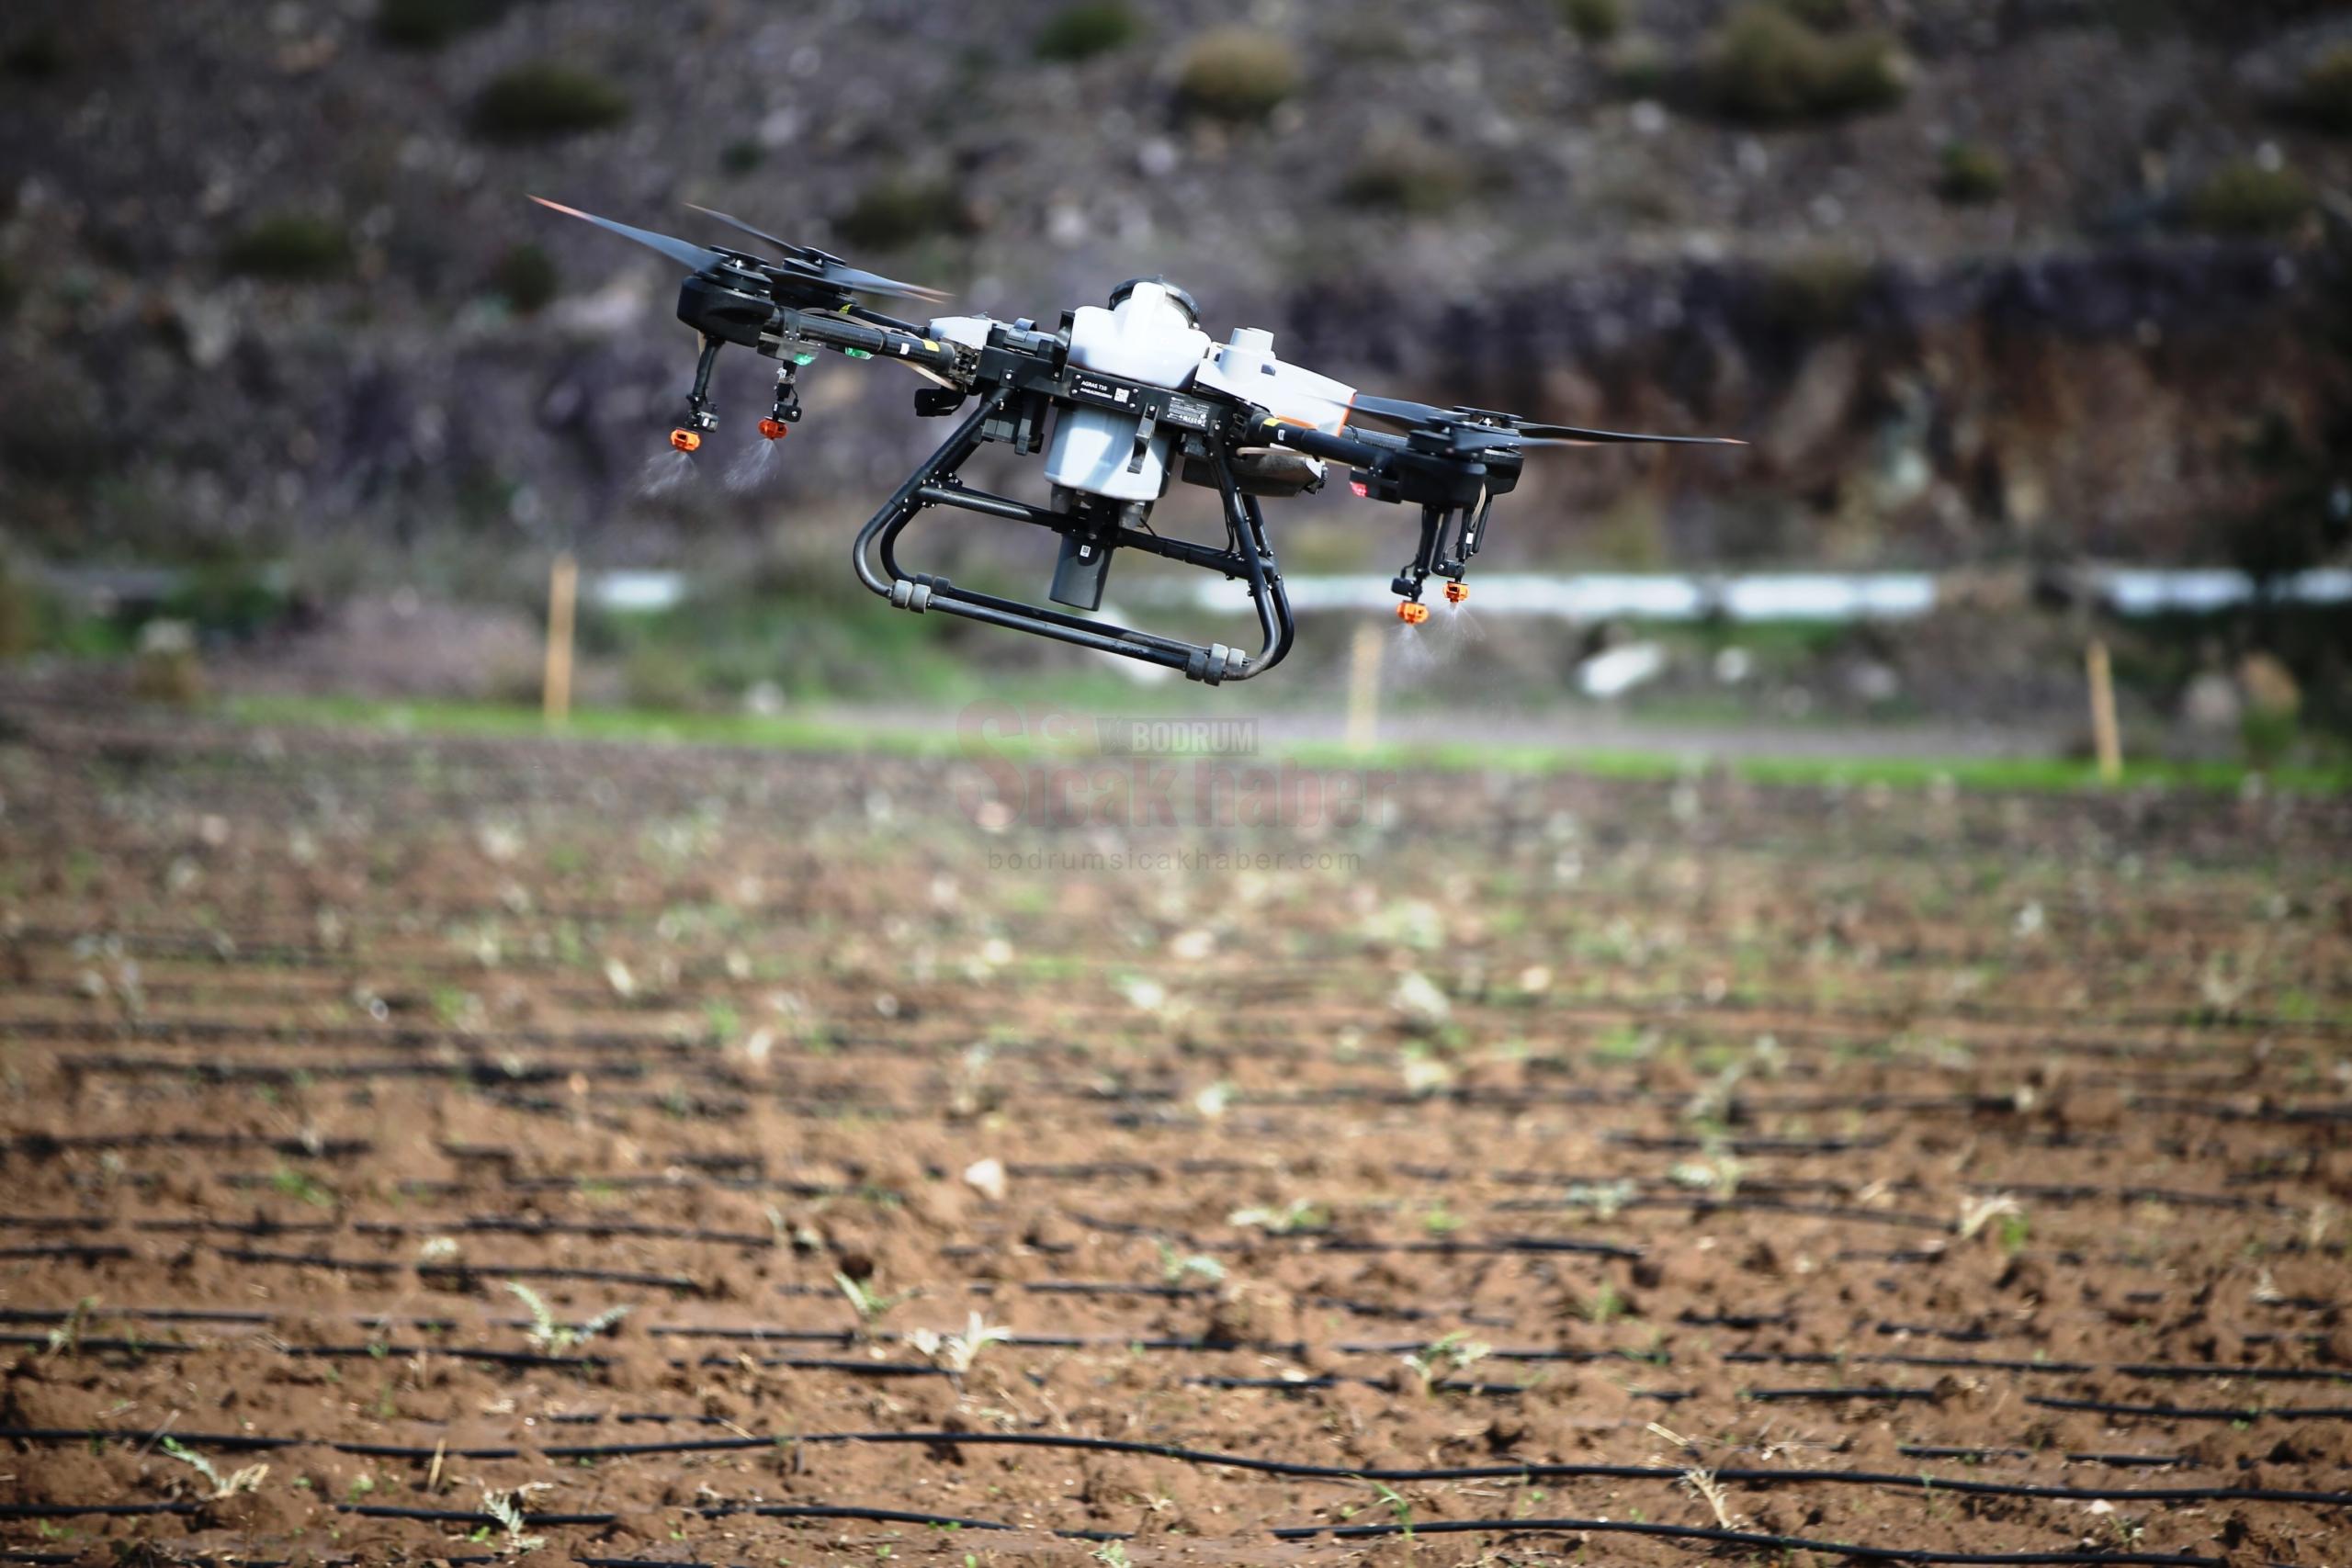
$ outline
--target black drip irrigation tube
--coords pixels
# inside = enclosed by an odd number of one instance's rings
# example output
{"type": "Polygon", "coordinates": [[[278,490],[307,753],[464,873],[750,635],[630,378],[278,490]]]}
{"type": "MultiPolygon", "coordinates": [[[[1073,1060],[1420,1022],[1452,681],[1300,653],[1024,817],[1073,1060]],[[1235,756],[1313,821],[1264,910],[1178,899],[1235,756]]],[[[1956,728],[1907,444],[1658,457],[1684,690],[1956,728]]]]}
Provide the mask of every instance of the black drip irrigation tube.
{"type": "MultiPolygon", "coordinates": [[[[337,1159],[356,1157],[372,1153],[376,1145],[367,1139],[323,1139],[314,1143],[294,1138],[275,1138],[254,1134],[210,1133],[196,1129],[102,1135],[67,1135],[30,1133],[0,1142],[0,1154],[14,1154],[44,1160],[67,1152],[144,1149],[257,1149],[290,1157],[337,1159]]],[[[38,1032],[44,1026],[34,1021],[11,1021],[11,1032],[38,1032]]],[[[111,1030],[120,1026],[93,1026],[111,1030]]]]}
{"type": "Polygon", "coordinates": [[[1744,1530],[1602,1519],[1550,1518],[1543,1519],[1482,1519],[1344,1526],[1283,1527],[1271,1531],[1279,1540],[1307,1540],[1322,1534],[1346,1540],[1465,1533],[1521,1533],[1626,1534],[1744,1546],[1772,1551],[1805,1551],[1858,1561],[1932,1564],[2084,1564],[2143,1565],[2147,1568],[2228,1568],[2223,1559],[2188,1554],[2092,1551],[1979,1553],[1939,1551],[1929,1549],[1878,1547],[1744,1530]]]}
{"type": "MultiPolygon", "coordinates": [[[[170,1235],[226,1235],[257,1239],[269,1236],[341,1235],[343,1227],[330,1219],[308,1223],[280,1220],[263,1215],[241,1222],[204,1217],[180,1218],[144,1218],[129,1221],[130,1229],[145,1234],[170,1235]]],[[[234,1190],[245,1185],[233,1179],[224,1179],[221,1184],[234,1190]]],[[[257,1189],[264,1185],[258,1179],[250,1185],[257,1189]]]]}
{"type": "MultiPolygon", "coordinates": [[[[131,1320],[266,1326],[279,1320],[280,1314],[236,1309],[161,1308],[103,1305],[79,1314],[85,1322],[131,1320]]],[[[68,1323],[78,1314],[75,1309],[0,1308],[0,1323],[68,1323]]],[[[368,1323],[376,1319],[361,1314],[356,1320],[368,1323]]]]}
{"type": "MultiPolygon", "coordinates": [[[[2223,1559],[2180,1553],[2085,1551],[1975,1553],[1862,1545],[1755,1531],[1598,1519],[1546,1518],[1446,1520],[1410,1524],[1275,1527],[1267,1532],[1276,1540],[1299,1540],[1324,1535],[1344,1540],[1467,1533],[1521,1534],[1540,1533],[1627,1534],[1737,1545],[1779,1551],[1804,1551],[1857,1561],[1964,1565],[2107,1564],[2113,1568],[2228,1568],[2223,1559]]],[[[695,1509],[705,1519],[749,1516],[783,1518],[844,1519],[1009,1533],[1019,1528],[999,1521],[899,1510],[826,1505],[714,1503],[695,1509]]],[[[340,1504],[337,1511],[362,1517],[480,1526],[500,1522],[486,1513],[340,1504]]],[[[619,1517],[613,1514],[526,1515],[526,1526],[610,1525],[619,1517]]],[[[1124,1532],[1055,1529],[1044,1532],[1059,1539],[1103,1542],[1135,1539],[1124,1532]]]]}
{"type": "Polygon", "coordinates": [[[2137,1416],[2177,1420],[2352,1420],[2352,1406],[2243,1408],[2194,1407],[2165,1404],[2138,1404],[2046,1396],[2028,1395],[2025,1403],[2042,1407],[2109,1415],[2137,1416]]]}
{"type": "MultiPolygon", "coordinates": [[[[778,1245],[775,1235],[684,1226],[671,1226],[626,1222],[528,1220],[469,1214],[436,1229],[441,1232],[511,1235],[526,1236],[624,1236],[713,1244],[764,1250],[775,1250],[778,1245]]],[[[360,1221],[350,1226],[354,1235],[401,1237],[435,1230],[430,1224],[410,1224],[376,1221],[360,1221]]]]}
{"type": "MultiPolygon", "coordinates": [[[[84,1335],[73,1340],[73,1348],[79,1352],[108,1354],[117,1353],[137,1356],[192,1354],[218,1348],[217,1342],[209,1341],[197,1343],[84,1335]]],[[[0,1345],[48,1348],[53,1340],[51,1335],[0,1333],[0,1345]]]]}
{"type": "MultiPolygon", "coordinates": [[[[1459,1467],[1382,1468],[1283,1461],[1141,1440],[1074,1435],[933,1430],[817,1433],[771,1437],[740,1436],[642,1443],[540,1445],[533,1450],[553,1461],[618,1459],[650,1455],[844,1445],[911,1445],[928,1448],[1001,1447],[1132,1455],[1282,1478],[1350,1483],[1424,1483],[1497,1481],[1595,1480],[1681,1482],[1690,1468],[1674,1465],[1529,1462],[1459,1467]]],[[[1712,1472],[1723,1483],[1758,1486],[1826,1484],[2066,1501],[2207,1502],[2281,1502],[2338,1507],[2352,1506],[2352,1493],[2237,1486],[2100,1487],[1884,1472],[1720,1467],[1712,1472]]],[[[481,1461],[521,1458],[518,1446],[467,1447],[323,1442],[318,1446],[356,1456],[427,1461],[435,1457],[481,1461]]],[[[77,1443],[98,1439],[145,1442],[144,1431],[0,1427],[0,1441],[77,1443]]],[[[290,1435],[186,1434],[179,1439],[195,1449],[260,1450],[304,1446],[313,1440],[290,1435]]],[[[2069,1454],[2067,1461],[2120,1466],[2176,1465],[2189,1462],[2175,1456],[2069,1454]]],[[[1921,1457],[2030,1456],[2029,1450],[1905,1448],[1901,1451],[1921,1457]]],[[[622,1416],[620,1420],[668,1420],[661,1416],[622,1416]]],[[[714,1418],[688,1416],[673,1418],[715,1425],[714,1418]]]]}
{"type": "MultiPolygon", "coordinates": [[[[1302,1359],[1308,1349],[1305,1342],[1256,1339],[1218,1340],[1144,1334],[1088,1336],[1045,1333],[1012,1333],[996,1341],[1015,1348],[1062,1349],[1099,1349],[1177,1354],[1250,1353],[1302,1359]]],[[[908,1343],[912,1336],[896,1332],[865,1333],[849,1327],[837,1330],[686,1325],[651,1325],[646,1331],[649,1337],[721,1340],[750,1343],[835,1345],[846,1348],[860,1343],[908,1343]]],[[[1497,1359],[1586,1359],[1536,1351],[1521,1357],[1496,1350],[1497,1359]]],[[[1334,1348],[1342,1353],[1378,1348],[1342,1345],[1334,1348]]],[[[1423,1348],[1419,1343],[1399,1347],[1403,1351],[1423,1348]]]]}
{"type": "MultiPolygon", "coordinates": [[[[1264,1377],[1199,1375],[1183,1378],[1183,1385],[1224,1391],[1261,1391],[1290,1394],[1324,1392],[1348,1385],[1386,1390],[1391,1386],[1381,1379],[1324,1374],[1306,1377],[1264,1377]]],[[[1516,1398],[1532,1392],[1540,1385],[1533,1383],[1500,1383],[1440,1379],[1430,1383],[1430,1393],[1456,1393],[1478,1397],[1516,1398]]],[[[1690,1396],[1680,1393],[1631,1389],[1625,1391],[1630,1397],[1657,1399],[1673,1404],[1690,1396]]]]}
{"type": "Polygon", "coordinates": [[[128,1260],[133,1256],[130,1247],[118,1244],[84,1244],[63,1243],[0,1247],[0,1261],[78,1259],[85,1262],[128,1260]]]}
{"type": "Polygon", "coordinates": [[[1854,1399],[1880,1402],[1933,1400],[1938,1397],[1935,1390],[1891,1385],[1858,1385],[1841,1387],[1746,1388],[1738,1391],[1738,1398],[1763,1403],[1815,1402],[1828,1403],[1854,1399]]]}
{"type": "MultiPolygon", "coordinates": [[[[2352,1367],[2289,1368],[2210,1363],[2033,1361],[2025,1359],[1922,1355],[1878,1354],[1842,1356],[1833,1352],[1724,1351],[1720,1358],[1726,1365],[1829,1366],[1850,1365],[1896,1366],[1925,1369],[1992,1371],[2020,1374],[2079,1376],[2104,1374],[2155,1380],[2233,1379],[2255,1381],[2332,1382],[2352,1381],[2352,1367]]],[[[1494,1349],[1489,1354],[1502,1359],[1510,1353],[1494,1349]]]]}
{"type": "MultiPolygon", "coordinates": [[[[2209,1363],[2041,1361],[1957,1356],[1729,1350],[1719,1358],[1727,1365],[1883,1366],[2063,1376],[2110,1375],[2157,1380],[2211,1379],[2329,1383],[2352,1380],[2352,1368],[2288,1367],[2209,1363]]],[[[1012,1336],[1005,1343],[1019,1349],[1116,1349],[1183,1356],[1244,1353],[1302,1356],[1303,1342],[1215,1339],[1150,1335],[1028,1333],[1012,1336]]],[[[324,1359],[406,1357],[425,1352],[494,1365],[602,1371],[612,1359],[591,1353],[565,1355],[457,1346],[373,1343],[277,1348],[288,1356],[324,1359]]],[[[854,1328],[801,1328],[784,1325],[655,1325],[646,1331],[653,1338],[853,1348],[862,1337],[854,1328]]],[[[1500,1346],[1486,1351],[1497,1362],[1582,1364],[1615,1360],[1668,1368],[1677,1363],[1666,1352],[1500,1346]]],[[[1864,1384],[1739,1390],[1742,1398],[1761,1402],[1933,1399],[1934,1389],[1864,1384]]],[[[2036,1403],[2115,1414],[2352,1418],[2352,1410],[2331,1407],[2263,1412],[2037,1399],[2036,1403]]],[[[937,1375],[931,1363],[785,1355],[762,1359],[761,1365],[889,1377],[937,1375]]],[[[1190,1380],[1205,1386],[1314,1392],[1349,1382],[1379,1387],[1378,1380],[1326,1375],[1315,1378],[1255,1377],[1190,1380]]],[[[216,1342],[85,1336],[79,1348],[96,1352],[189,1354],[216,1342]]],[[[128,1310],[93,1314],[93,1319],[178,1318],[240,1327],[262,1326],[275,1320],[263,1314],[179,1314],[128,1310]]],[[[1346,1342],[1330,1347],[1339,1355],[1406,1356],[1424,1348],[1417,1341],[1346,1342]]],[[[1502,1396],[1526,1392],[1526,1385],[1453,1382],[1433,1385],[1444,1391],[1502,1396]]],[[[55,1310],[0,1309],[0,1322],[60,1323],[72,1314],[55,1310]]],[[[47,1345],[49,1336],[0,1331],[0,1345],[47,1345]]],[[[418,1318],[414,1325],[445,1331],[455,1326],[453,1319],[418,1318]]],[[[904,1343],[907,1335],[888,1333],[864,1337],[869,1343],[904,1343]]],[[[390,1327],[390,1320],[355,1314],[361,1325],[390,1327]]],[[[491,1320],[491,1326],[524,1327],[520,1319],[491,1320]]],[[[700,1365],[732,1364],[725,1358],[709,1356],[700,1365]]],[[[1645,1397],[1669,1397],[1662,1391],[1647,1391],[1645,1397]]]]}
{"type": "Polygon", "coordinates": [[[1294,1245],[1308,1250],[1337,1254],[1410,1253],[1446,1256],[1475,1256],[1502,1254],[1578,1255],[1636,1261],[1645,1256],[1641,1247],[1596,1239],[1517,1235],[1428,1240],[1384,1239],[1345,1235],[1329,1227],[1307,1228],[1227,1239],[1207,1239],[1164,1226],[1110,1220],[1075,1212],[1069,1217],[1082,1228],[1103,1235],[1174,1241],[1193,1250],[1235,1252],[1263,1246],[1294,1245]]]}
{"type": "Polygon", "coordinates": [[[142,1517],[166,1515],[190,1515],[198,1512],[198,1505],[187,1502],[119,1503],[77,1503],[64,1502],[15,1503],[0,1503],[0,1518],[34,1518],[86,1516],[122,1517],[142,1517]]]}
{"type": "MultiPolygon", "coordinates": [[[[844,1505],[725,1502],[702,1505],[692,1511],[706,1519],[751,1516],[791,1519],[836,1519],[995,1532],[1013,1532],[1021,1527],[999,1521],[896,1509],[844,1505]]],[[[503,1523],[492,1514],[475,1511],[420,1508],[386,1505],[337,1504],[337,1512],[357,1517],[481,1527],[503,1523]]],[[[605,1527],[617,1522],[619,1515],[612,1513],[531,1513],[522,1516],[526,1528],[567,1526],[605,1527]]],[[[1067,1540],[1102,1542],[1134,1539],[1125,1533],[1055,1529],[1038,1532],[1067,1540]]]]}
{"type": "MultiPolygon", "coordinates": [[[[361,1517],[471,1526],[492,1526],[503,1522],[492,1514],[473,1510],[421,1508],[387,1505],[335,1504],[336,1512],[361,1517]]],[[[618,1515],[611,1513],[532,1513],[523,1516],[527,1526],[608,1526],[617,1521],[618,1515]]]]}
{"type": "Polygon", "coordinates": [[[321,1254],[292,1253],[225,1247],[214,1248],[216,1256],[233,1262],[319,1268],[333,1270],[384,1274],[413,1270],[421,1278],[480,1281],[512,1280],[548,1280],[659,1289],[689,1295],[704,1295],[706,1287],[690,1277],[598,1269],[482,1262],[435,1263],[389,1259],[347,1258],[321,1254]]]}
{"type": "MultiPolygon", "coordinates": [[[[1936,1459],[1956,1459],[1970,1461],[1996,1459],[2031,1460],[2039,1450],[2019,1447],[1955,1446],[1900,1444],[1896,1450],[1906,1457],[1936,1459]]],[[[2197,1461],[2184,1455],[2068,1451],[2060,1456],[2069,1463],[2097,1464],[2118,1468],[2160,1468],[2194,1467],[2197,1461]]]]}

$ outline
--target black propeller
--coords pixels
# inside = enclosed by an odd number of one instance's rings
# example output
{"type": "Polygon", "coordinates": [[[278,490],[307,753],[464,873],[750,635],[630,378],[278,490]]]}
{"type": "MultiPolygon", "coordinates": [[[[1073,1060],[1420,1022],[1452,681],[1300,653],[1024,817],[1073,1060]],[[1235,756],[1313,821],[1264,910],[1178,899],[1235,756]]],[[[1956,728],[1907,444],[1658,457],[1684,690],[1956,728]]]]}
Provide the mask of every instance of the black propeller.
{"type": "Polygon", "coordinates": [[[628,225],[535,196],[531,199],[553,210],[580,219],[643,245],[699,274],[726,264],[763,274],[774,279],[796,278],[841,290],[936,301],[947,298],[943,292],[888,278],[848,265],[822,252],[792,244],[724,214],[696,208],[742,232],[773,245],[786,254],[782,264],[764,261],[743,253],[716,250],[661,233],[628,225]]]}
{"type": "Polygon", "coordinates": [[[725,213],[687,202],[689,209],[716,220],[742,233],[770,244],[792,261],[812,268],[824,281],[862,292],[918,299],[936,302],[950,297],[944,291],[899,281],[849,265],[822,250],[791,243],[725,213]]]}
{"type": "Polygon", "coordinates": [[[1506,412],[1461,407],[1446,409],[1425,403],[1359,392],[1351,401],[1352,412],[1407,428],[1445,434],[1453,448],[1465,452],[1496,447],[1651,444],[1746,446],[1736,438],[1628,433],[1532,422],[1506,412]]]}
{"type": "Polygon", "coordinates": [[[752,238],[759,239],[788,257],[802,259],[808,255],[808,248],[799,246],[725,213],[690,202],[684,204],[690,209],[713,219],[752,238]]]}
{"type": "Polygon", "coordinates": [[[714,250],[661,233],[630,226],[536,196],[530,199],[557,212],[574,217],[643,245],[695,271],[705,271],[741,259],[733,254],[714,250]]]}

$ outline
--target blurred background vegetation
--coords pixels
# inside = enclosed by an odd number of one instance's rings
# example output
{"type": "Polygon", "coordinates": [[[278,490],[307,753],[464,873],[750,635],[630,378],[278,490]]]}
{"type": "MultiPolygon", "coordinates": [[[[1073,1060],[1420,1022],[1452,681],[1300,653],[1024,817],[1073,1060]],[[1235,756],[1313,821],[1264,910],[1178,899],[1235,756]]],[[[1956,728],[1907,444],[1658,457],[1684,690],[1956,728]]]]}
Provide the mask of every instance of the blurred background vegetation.
{"type": "MultiPolygon", "coordinates": [[[[1580,700],[1575,671],[1612,645],[1658,639],[1666,672],[1629,701],[1663,715],[1775,723],[1934,718],[2046,724],[2076,711],[2092,565],[2234,566],[2270,584],[2344,560],[2352,521],[2352,16],[2299,0],[1492,0],[1485,5],[826,0],[786,11],[738,0],[289,0],[266,6],[17,0],[0,18],[0,643],[14,671],[136,667],[150,621],[188,625],[212,691],[277,685],[528,699],[549,555],[686,574],[687,603],[650,615],[590,608],[582,627],[591,699],[668,709],[949,700],[1024,681],[1125,689],[1057,649],[870,607],[846,583],[848,533],[933,437],[887,368],[820,364],[808,377],[809,417],[778,452],[752,451],[765,367],[721,361],[722,434],[689,477],[661,448],[691,365],[660,265],[526,204],[527,192],[691,234],[696,201],[955,292],[955,308],[1048,319],[1131,275],[1166,272],[1202,299],[1213,326],[1267,325],[1284,355],[1374,388],[1598,423],[1730,432],[1755,443],[1736,459],[1577,452],[1532,472],[1483,565],[1526,570],[1916,570],[1992,586],[1912,627],[1484,624],[1486,640],[1415,686],[1434,704],[1486,695],[1530,713],[1580,700]]],[[[2223,614],[2109,626],[2136,733],[2165,746],[2324,751],[2352,719],[2346,613],[2268,599],[2223,614]]],[[[1293,571],[1393,570],[1410,521],[1340,492],[1283,512],[1282,547],[1293,571]]],[[[1035,543],[937,528],[942,568],[1033,595],[1045,566],[1035,543]]],[[[1300,672],[1251,701],[1329,702],[1344,637],[1311,629],[1300,672]]],[[[1112,592],[1140,615],[1167,581],[1123,561],[1112,592]]],[[[1209,517],[1209,498],[1178,489],[1156,520],[1179,532],[1209,517]]]]}

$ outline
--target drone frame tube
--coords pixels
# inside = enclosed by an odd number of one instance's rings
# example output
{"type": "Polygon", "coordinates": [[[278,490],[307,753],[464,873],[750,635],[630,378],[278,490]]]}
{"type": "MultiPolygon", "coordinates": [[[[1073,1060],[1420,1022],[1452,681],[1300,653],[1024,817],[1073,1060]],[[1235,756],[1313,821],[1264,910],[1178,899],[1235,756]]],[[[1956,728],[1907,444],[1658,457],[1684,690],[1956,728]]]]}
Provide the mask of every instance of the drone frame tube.
{"type": "Polygon", "coordinates": [[[1227,550],[1121,526],[1112,543],[1241,578],[1249,584],[1263,642],[1255,656],[1222,644],[1199,644],[1126,628],[956,586],[946,579],[904,571],[896,558],[896,540],[923,510],[943,505],[1058,530],[1069,524],[1064,515],[958,484],[955,474],[984,440],[984,429],[1013,394],[1011,387],[1000,386],[985,393],[943,444],[913,472],[862,528],[854,546],[854,564],[863,584],[898,607],[919,612],[939,611],[1169,668],[1210,684],[1253,678],[1278,664],[1295,642],[1295,623],[1254,499],[1240,495],[1222,445],[1212,441],[1208,449],[1235,547],[1227,550]]]}

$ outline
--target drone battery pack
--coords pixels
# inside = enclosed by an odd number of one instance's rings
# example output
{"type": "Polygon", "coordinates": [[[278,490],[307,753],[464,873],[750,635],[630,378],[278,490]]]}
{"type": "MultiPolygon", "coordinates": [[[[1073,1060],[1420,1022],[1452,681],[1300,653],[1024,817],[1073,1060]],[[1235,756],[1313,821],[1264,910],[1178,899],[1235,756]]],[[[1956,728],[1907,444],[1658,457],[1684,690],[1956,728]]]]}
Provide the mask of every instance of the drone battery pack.
{"type": "Polygon", "coordinates": [[[1060,537],[1059,550],[1049,592],[1051,600],[1069,607],[1091,611],[1100,609],[1114,547],[1076,535],[1065,535],[1060,537]]]}

